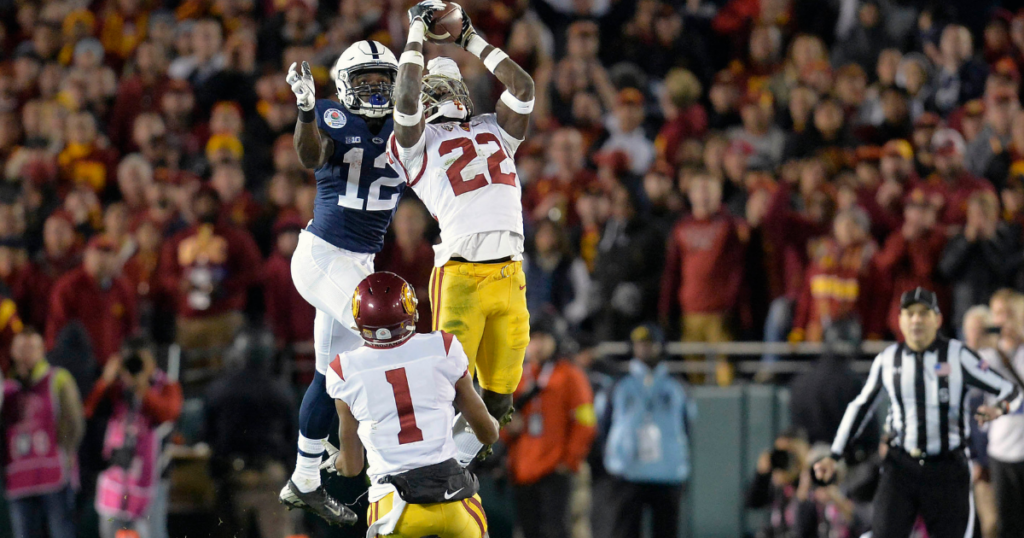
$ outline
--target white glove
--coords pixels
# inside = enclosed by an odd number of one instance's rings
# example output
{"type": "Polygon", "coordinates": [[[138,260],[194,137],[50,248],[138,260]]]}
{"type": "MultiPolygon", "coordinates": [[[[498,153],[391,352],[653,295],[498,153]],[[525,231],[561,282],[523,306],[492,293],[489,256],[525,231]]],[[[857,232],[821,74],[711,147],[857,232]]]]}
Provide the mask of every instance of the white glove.
{"type": "Polygon", "coordinates": [[[326,460],[318,467],[321,472],[326,472],[329,474],[340,474],[337,468],[336,462],[340,452],[338,448],[333,446],[332,444],[325,440],[323,443],[328,456],[326,460]]]}
{"type": "Polygon", "coordinates": [[[293,62],[290,67],[286,79],[296,97],[298,108],[304,111],[309,111],[313,109],[315,105],[315,89],[314,82],[309,65],[306,61],[303,61],[301,67],[302,73],[300,75],[297,63],[293,62]]]}

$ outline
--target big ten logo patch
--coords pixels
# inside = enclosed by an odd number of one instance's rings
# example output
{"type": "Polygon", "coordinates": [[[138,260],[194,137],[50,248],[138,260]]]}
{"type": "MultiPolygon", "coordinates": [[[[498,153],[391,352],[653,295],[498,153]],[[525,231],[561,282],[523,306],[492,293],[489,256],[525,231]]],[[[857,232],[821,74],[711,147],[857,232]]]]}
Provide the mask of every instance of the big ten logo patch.
{"type": "Polygon", "coordinates": [[[185,239],[180,244],[178,250],[178,261],[180,266],[186,267],[194,265],[221,265],[227,262],[228,244],[226,239],[213,233],[213,226],[203,225],[197,230],[196,234],[185,239]]]}

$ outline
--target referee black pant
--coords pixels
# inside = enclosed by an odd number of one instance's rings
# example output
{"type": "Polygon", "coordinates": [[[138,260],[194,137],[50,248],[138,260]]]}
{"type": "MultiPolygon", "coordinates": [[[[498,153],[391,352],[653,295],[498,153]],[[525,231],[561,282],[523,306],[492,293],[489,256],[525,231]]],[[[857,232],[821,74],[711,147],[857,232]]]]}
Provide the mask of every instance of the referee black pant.
{"type": "Polygon", "coordinates": [[[918,460],[898,448],[890,448],[882,466],[880,481],[873,505],[872,538],[908,538],[919,514],[925,523],[929,538],[972,538],[980,535],[971,488],[969,463],[965,455],[958,451],[940,459],[918,460]]]}

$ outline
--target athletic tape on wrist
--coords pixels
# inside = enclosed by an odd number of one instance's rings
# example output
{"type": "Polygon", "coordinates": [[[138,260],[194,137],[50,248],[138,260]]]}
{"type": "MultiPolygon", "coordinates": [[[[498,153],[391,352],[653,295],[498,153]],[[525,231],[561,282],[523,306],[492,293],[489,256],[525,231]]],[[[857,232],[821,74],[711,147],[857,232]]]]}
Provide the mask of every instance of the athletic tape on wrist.
{"type": "Polygon", "coordinates": [[[488,44],[485,40],[478,35],[477,34],[473,34],[466,46],[466,50],[479,58],[485,48],[488,44]]]}
{"type": "Polygon", "coordinates": [[[423,106],[420,102],[416,113],[412,114],[404,114],[395,109],[393,114],[394,122],[399,125],[406,127],[410,127],[418,125],[422,119],[423,115],[423,106]]]}
{"type": "Polygon", "coordinates": [[[422,20],[416,20],[411,24],[407,42],[410,43],[417,43],[422,44],[425,35],[426,27],[422,20]]]}
{"type": "Polygon", "coordinates": [[[298,117],[299,121],[303,123],[311,123],[315,121],[316,115],[313,108],[306,110],[299,108],[298,117]]]}
{"type": "Polygon", "coordinates": [[[534,107],[535,99],[531,99],[528,101],[522,101],[517,98],[506,89],[500,96],[500,100],[513,111],[519,114],[526,115],[530,114],[534,107]]]}
{"type": "Polygon", "coordinates": [[[504,60],[508,58],[507,54],[499,48],[495,47],[485,60],[484,58],[484,63],[488,70],[493,73],[498,65],[504,60]]]}
{"type": "Polygon", "coordinates": [[[424,66],[424,61],[422,53],[418,51],[414,51],[410,50],[402,53],[400,57],[399,66],[406,64],[413,64],[417,65],[421,68],[425,67],[424,66]]]}

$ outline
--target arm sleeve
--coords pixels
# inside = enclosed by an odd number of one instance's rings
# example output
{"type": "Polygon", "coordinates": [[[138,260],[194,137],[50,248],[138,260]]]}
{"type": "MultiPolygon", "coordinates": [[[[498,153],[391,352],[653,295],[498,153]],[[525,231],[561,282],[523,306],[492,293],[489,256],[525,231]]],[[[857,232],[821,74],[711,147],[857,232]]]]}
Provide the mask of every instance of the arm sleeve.
{"type": "Polygon", "coordinates": [[[86,418],[91,418],[99,405],[104,399],[109,389],[111,389],[112,385],[107,383],[101,378],[96,383],[84,403],[84,413],[86,418]]]}
{"type": "Polygon", "coordinates": [[[161,386],[154,386],[149,389],[142,400],[142,411],[159,423],[172,422],[176,420],[180,414],[183,402],[182,387],[178,384],[169,382],[161,386]]]}
{"type": "Polygon", "coordinates": [[[397,138],[393,133],[389,138],[386,150],[391,164],[400,166],[405,173],[408,183],[411,187],[418,182],[425,170],[426,166],[426,153],[425,148],[426,136],[429,126],[424,128],[423,133],[415,144],[410,148],[404,148],[398,144],[397,138]]]}
{"type": "Polygon", "coordinates": [[[954,279],[959,277],[962,273],[970,252],[971,243],[968,243],[965,237],[962,234],[955,237],[949,241],[941,257],[937,268],[940,274],[949,279],[954,279]]]}
{"type": "Polygon", "coordinates": [[[888,349],[876,356],[870,370],[867,381],[860,393],[847,407],[837,433],[830,450],[834,456],[842,456],[849,442],[859,436],[864,427],[872,416],[882,387],[881,374],[883,359],[888,349]]]}
{"type": "Polygon", "coordinates": [[[771,493],[771,472],[764,474],[756,474],[754,479],[748,487],[745,496],[745,503],[747,508],[755,509],[764,507],[771,503],[772,498],[771,493]]]}
{"type": "Polygon", "coordinates": [[[1024,397],[1015,385],[990,368],[976,353],[965,346],[961,346],[960,361],[965,384],[996,396],[997,403],[1009,402],[1011,410],[1020,409],[1024,397]]]}
{"type": "Polygon", "coordinates": [[[596,433],[596,417],[593,404],[593,394],[588,380],[582,372],[573,367],[568,377],[566,402],[570,416],[567,440],[563,453],[563,463],[575,472],[590,452],[590,448],[596,433]]]}
{"type": "Polygon", "coordinates": [[[330,364],[326,371],[325,376],[326,391],[331,398],[337,400],[345,400],[343,397],[344,381],[340,362],[340,358],[336,357],[330,364]]]}
{"type": "Polygon", "coordinates": [[[465,352],[463,346],[455,335],[441,331],[442,337],[445,347],[445,356],[438,362],[437,367],[445,378],[453,385],[461,379],[468,371],[468,357],[465,352]]]}

